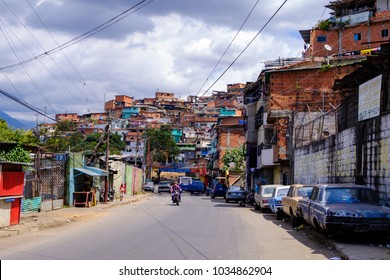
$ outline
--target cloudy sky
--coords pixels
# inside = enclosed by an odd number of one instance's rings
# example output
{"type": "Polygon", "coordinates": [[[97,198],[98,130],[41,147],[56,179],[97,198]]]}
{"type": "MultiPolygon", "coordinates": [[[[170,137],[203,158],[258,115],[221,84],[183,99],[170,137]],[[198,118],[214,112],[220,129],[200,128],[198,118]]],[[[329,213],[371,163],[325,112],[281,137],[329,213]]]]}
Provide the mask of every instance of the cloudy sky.
{"type": "Polygon", "coordinates": [[[143,0],[0,0],[0,89],[11,96],[0,95],[0,110],[15,118],[42,122],[44,117],[12,100],[16,98],[53,117],[59,113],[75,113],[102,112],[104,102],[113,99],[115,95],[127,95],[136,98],[154,97],[155,91],[172,92],[177,97],[185,99],[188,95],[209,95],[212,90],[225,90],[228,83],[244,83],[255,80],[261,69],[261,62],[278,58],[299,57],[303,48],[303,41],[298,30],[311,28],[321,19],[328,18],[330,10],[324,7],[329,1],[323,0],[143,0]],[[241,31],[236,35],[242,25],[241,31]]]}

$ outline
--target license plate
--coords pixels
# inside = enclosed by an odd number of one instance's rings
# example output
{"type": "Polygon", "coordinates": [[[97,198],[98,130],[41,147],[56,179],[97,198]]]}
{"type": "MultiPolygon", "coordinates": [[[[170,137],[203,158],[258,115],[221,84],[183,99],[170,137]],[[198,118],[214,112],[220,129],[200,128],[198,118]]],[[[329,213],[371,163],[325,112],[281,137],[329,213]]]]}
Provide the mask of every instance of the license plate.
{"type": "Polygon", "coordinates": [[[354,227],[354,232],[367,232],[368,230],[368,226],[366,225],[358,225],[354,227]]]}

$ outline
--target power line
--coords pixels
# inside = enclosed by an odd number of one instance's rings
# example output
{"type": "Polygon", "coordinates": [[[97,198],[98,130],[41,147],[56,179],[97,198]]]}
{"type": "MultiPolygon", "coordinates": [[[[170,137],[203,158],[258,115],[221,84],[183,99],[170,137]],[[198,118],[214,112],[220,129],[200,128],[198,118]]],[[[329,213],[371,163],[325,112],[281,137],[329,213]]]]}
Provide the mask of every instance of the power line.
{"type": "MultiPolygon", "coordinates": [[[[28,69],[26,65],[22,64],[23,67],[25,72],[34,86],[38,92],[42,97],[50,108],[55,114],[55,112],[49,101],[46,96],[43,92],[42,90],[34,80],[28,69]]],[[[20,60],[19,56],[16,50],[16,48],[14,48],[14,44],[11,38],[8,38],[6,33],[5,33],[4,29],[0,27],[1,30],[8,44],[12,50],[15,56],[18,60],[20,60]]]]}
{"type": "Polygon", "coordinates": [[[64,49],[82,41],[92,36],[97,33],[102,31],[130,15],[134,13],[153,2],[154,0],[143,0],[129,8],[123,12],[91,30],[84,33],[50,50],[31,58],[27,59],[23,61],[2,67],[0,67],[0,70],[10,68],[31,62],[42,58],[46,56],[60,51],[64,49]]]}
{"type": "MultiPolygon", "coordinates": [[[[272,20],[286,3],[288,1],[286,0],[279,6],[279,7],[266,23],[263,26],[259,31],[246,46],[239,54],[231,63],[222,73],[210,86],[201,96],[202,97],[203,96],[217,83],[226,73],[234,64],[248,48],[258,36],[272,20]]],[[[184,117],[189,111],[189,109],[193,106],[189,106],[182,116],[180,116],[180,118],[184,117]]]]}
{"type": "Polygon", "coordinates": [[[42,111],[38,108],[30,104],[25,101],[18,98],[5,91],[0,89],[0,93],[7,97],[8,98],[31,110],[54,121],[56,121],[57,120],[53,118],[48,115],[44,112],[42,111]]]}
{"type": "MultiPolygon", "coordinates": [[[[30,2],[29,0],[27,0],[27,1],[31,8],[32,9],[39,20],[45,28],[58,47],[59,45],[59,44],[50,31],[36,10],[30,2]]],[[[63,54],[73,69],[77,74],[81,80],[83,84],[83,85],[87,85],[87,84],[83,78],[80,73],[76,68],[64,51],[64,50],[61,49],[62,54],[63,54]]],[[[88,85],[88,88],[93,96],[96,98],[98,98],[97,97],[88,85]]],[[[72,83],[72,81],[65,72],[64,73],[68,78],[72,83]]],[[[76,88],[77,88],[82,92],[77,86],[75,83],[76,88]]],[[[61,70],[63,69],[61,68],[60,68],[61,70]]]]}
{"type": "MultiPolygon", "coordinates": [[[[74,97],[80,101],[81,104],[81,99],[62,83],[42,62],[40,59],[39,62],[54,79],[58,81],[67,92],[71,93],[74,97]]],[[[9,30],[13,35],[24,47],[30,54],[34,54],[33,53],[29,48],[29,47],[25,45],[23,41],[19,39],[17,35],[10,29],[8,28],[9,30]]],[[[18,15],[14,14],[15,16],[19,21],[25,28],[36,42],[39,44],[42,49],[44,49],[44,48],[40,43],[28,29],[23,24],[17,16],[18,15]]],[[[50,55],[49,57],[54,64],[63,72],[65,76],[67,76],[70,81],[72,82],[63,69],[56,62],[50,55]]],[[[0,19],[0,22],[5,26],[7,25],[0,19]]],[[[4,70],[1,71],[6,75],[4,70]]],[[[12,83],[8,77],[7,79],[12,83]]],[[[20,94],[18,95],[22,98],[23,98],[20,94]]],[[[11,49],[13,49],[12,46],[11,49]]]]}
{"type": "Polygon", "coordinates": [[[216,69],[223,58],[226,54],[229,49],[236,38],[241,31],[244,26],[254,10],[257,5],[259,1],[259,0],[256,1],[256,2],[247,16],[237,32],[227,47],[221,57],[213,68],[203,84],[196,95],[198,95],[201,91],[206,83],[208,81],[212,74],[216,69]]]}
{"type": "Polygon", "coordinates": [[[226,73],[234,64],[248,48],[258,36],[272,20],[285,4],[288,1],[286,0],[281,4],[281,5],[276,11],[265,24],[246,46],[232,62],[222,73],[211,85],[202,95],[203,96],[204,95],[218,82],[226,73]]]}

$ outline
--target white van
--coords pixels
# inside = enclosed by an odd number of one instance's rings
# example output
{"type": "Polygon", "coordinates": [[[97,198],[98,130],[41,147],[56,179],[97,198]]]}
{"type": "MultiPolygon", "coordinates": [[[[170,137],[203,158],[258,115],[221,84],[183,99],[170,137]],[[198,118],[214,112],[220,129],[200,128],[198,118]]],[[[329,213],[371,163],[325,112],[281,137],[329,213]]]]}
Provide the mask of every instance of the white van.
{"type": "Polygon", "coordinates": [[[179,177],[179,184],[180,188],[184,191],[187,191],[190,187],[192,183],[192,179],[191,177],[187,177],[183,176],[184,177],[179,177]]]}
{"type": "Polygon", "coordinates": [[[183,176],[184,177],[179,177],[179,185],[187,185],[192,184],[192,179],[191,177],[187,177],[183,176]]]}

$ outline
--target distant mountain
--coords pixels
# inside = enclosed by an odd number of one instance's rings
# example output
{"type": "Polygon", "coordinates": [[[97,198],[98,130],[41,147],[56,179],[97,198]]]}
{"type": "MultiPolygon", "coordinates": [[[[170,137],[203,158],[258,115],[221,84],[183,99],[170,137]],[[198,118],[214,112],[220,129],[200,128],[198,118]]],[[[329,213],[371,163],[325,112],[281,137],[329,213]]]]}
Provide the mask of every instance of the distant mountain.
{"type": "Polygon", "coordinates": [[[5,120],[9,127],[11,127],[15,129],[22,129],[26,130],[31,129],[35,126],[35,122],[30,121],[18,120],[13,118],[7,114],[3,112],[0,111],[0,119],[1,119],[5,120]]]}

